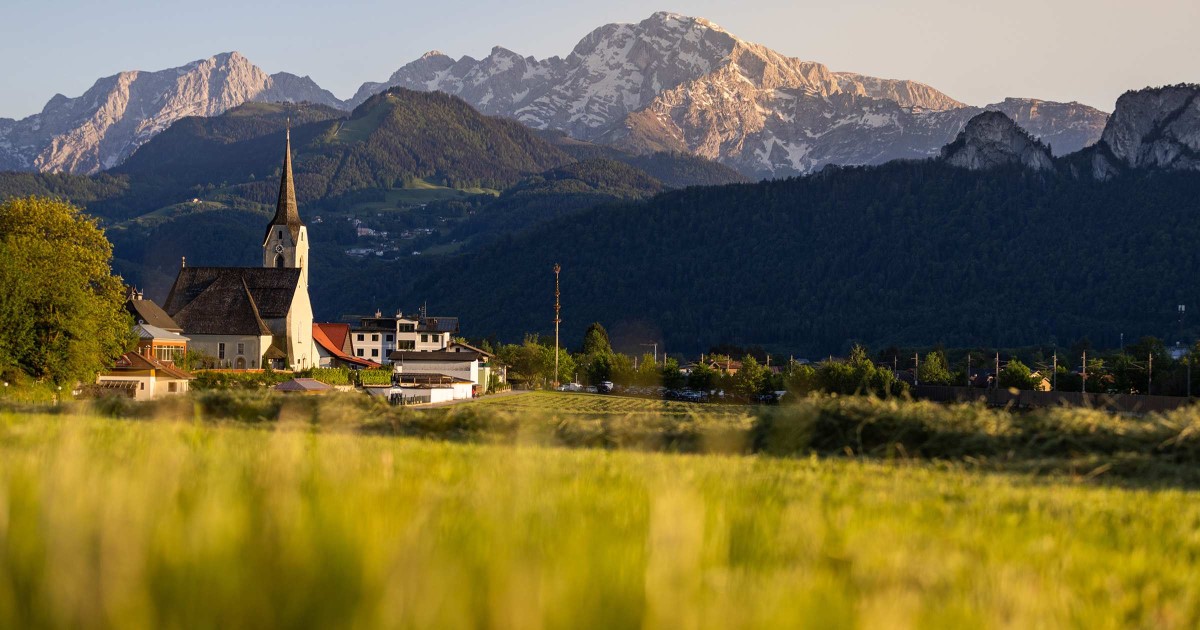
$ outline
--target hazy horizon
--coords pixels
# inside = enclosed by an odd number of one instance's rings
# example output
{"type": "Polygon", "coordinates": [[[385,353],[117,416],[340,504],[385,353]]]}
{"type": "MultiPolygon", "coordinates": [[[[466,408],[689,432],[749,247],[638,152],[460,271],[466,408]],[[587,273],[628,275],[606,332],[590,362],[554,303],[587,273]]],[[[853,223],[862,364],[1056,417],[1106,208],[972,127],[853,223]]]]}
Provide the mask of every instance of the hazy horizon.
{"type": "Polygon", "coordinates": [[[981,105],[1011,97],[1080,102],[1110,112],[1117,97],[1128,89],[1200,80],[1200,41],[1191,32],[1200,21],[1200,2],[1158,0],[1137,5],[1114,1],[1063,0],[1050,6],[1031,0],[1017,0],[1006,5],[964,6],[951,0],[912,0],[899,6],[875,0],[846,0],[836,6],[799,6],[770,1],[749,2],[737,7],[708,0],[675,2],[654,9],[626,0],[576,6],[533,0],[501,7],[475,0],[452,0],[434,5],[405,6],[350,2],[331,10],[328,4],[299,0],[283,11],[224,0],[166,9],[148,2],[115,2],[100,14],[79,0],[68,0],[52,7],[30,1],[11,8],[0,42],[0,79],[7,88],[0,95],[0,117],[19,119],[38,112],[55,93],[77,98],[100,78],[129,70],[156,71],[236,49],[268,73],[283,71],[309,77],[341,99],[350,98],[364,81],[383,81],[398,68],[434,48],[453,57],[484,57],[496,45],[536,58],[568,55],[576,43],[594,28],[613,22],[639,22],[658,9],[708,19],[740,38],[766,45],[785,55],[826,64],[833,70],[920,81],[968,104],[981,105]]]}

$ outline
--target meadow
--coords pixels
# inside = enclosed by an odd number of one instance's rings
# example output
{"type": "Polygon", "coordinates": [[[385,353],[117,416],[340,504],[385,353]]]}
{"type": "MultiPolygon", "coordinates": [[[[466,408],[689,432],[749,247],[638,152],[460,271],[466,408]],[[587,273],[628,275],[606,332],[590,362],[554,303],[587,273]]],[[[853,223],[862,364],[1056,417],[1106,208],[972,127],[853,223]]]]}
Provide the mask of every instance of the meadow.
{"type": "MultiPolygon", "coordinates": [[[[1034,418],[979,408],[937,408],[918,403],[826,398],[790,409],[721,408],[715,417],[688,403],[542,393],[492,398],[455,408],[421,412],[374,407],[340,398],[279,399],[240,393],[218,406],[215,394],[173,406],[0,412],[0,627],[302,627],[509,628],[1194,627],[1200,623],[1200,503],[1180,470],[1196,467],[1189,441],[1196,423],[1177,417],[1102,420],[1083,409],[1037,417],[1048,444],[1050,428],[1089,465],[1079,469],[990,466],[979,450],[1017,439],[1028,440],[1034,418]],[[837,453],[827,424],[834,415],[857,417],[858,451],[837,453]],[[1139,466],[1116,478],[1122,461],[1171,430],[1175,444],[1142,454],[1165,468],[1139,466]],[[964,445],[933,450],[953,428],[964,445]],[[1105,453],[1118,433],[1126,451],[1105,453]],[[900,424],[909,432],[886,448],[900,424]]],[[[1039,461],[1050,449],[1007,458],[1039,461]]]]}

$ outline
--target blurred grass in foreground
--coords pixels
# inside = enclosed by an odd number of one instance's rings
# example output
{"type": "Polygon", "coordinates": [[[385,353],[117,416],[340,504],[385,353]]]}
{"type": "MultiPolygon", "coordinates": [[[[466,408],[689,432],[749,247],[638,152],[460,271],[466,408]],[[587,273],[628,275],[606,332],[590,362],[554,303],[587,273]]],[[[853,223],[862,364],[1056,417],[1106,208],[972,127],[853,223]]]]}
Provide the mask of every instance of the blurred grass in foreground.
{"type": "Polygon", "coordinates": [[[453,443],[301,430],[258,430],[201,423],[116,421],[91,417],[0,414],[0,627],[408,627],[412,628],[817,627],[1194,627],[1200,623],[1200,507],[1196,493],[1177,489],[1137,490],[1066,483],[1042,477],[977,473],[953,464],[649,453],[453,443]]]}

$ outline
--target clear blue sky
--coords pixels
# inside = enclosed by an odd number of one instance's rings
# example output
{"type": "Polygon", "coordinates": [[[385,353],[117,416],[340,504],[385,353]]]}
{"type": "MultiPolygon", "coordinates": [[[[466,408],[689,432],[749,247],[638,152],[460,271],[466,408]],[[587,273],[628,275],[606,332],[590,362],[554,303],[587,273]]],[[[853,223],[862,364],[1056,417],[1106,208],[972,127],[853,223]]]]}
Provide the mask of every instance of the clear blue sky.
{"type": "Polygon", "coordinates": [[[341,98],[348,98],[364,80],[381,81],[397,68],[432,48],[453,56],[485,56],[494,44],[537,57],[568,54],[576,42],[594,27],[611,22],[636,22],[658,9],[705,17],[744,39],[765,44],[785,54],[828,64],[832,69],[923,81],[962,101],[981,105],[1010,95],[1082,102],[1108,110],[1123,90],[1167,83],[1200,82],[1200,0],[1010,0],[1006,2],[966,0],[819,0],[744,0],[740,1],[668,0],[657,6],[629,0],[583,2],[536,0],[442,0],[435,2],[294,1],[275,3],[221,0],[187,3],[136,1],[4,0],[0,33],[0,116],[19,118],[37,112],[55,92],[77,97],[99,77],[130,69],[155,70],[238,49],[267,72],[286,71],[309,76],[341,98]]]}

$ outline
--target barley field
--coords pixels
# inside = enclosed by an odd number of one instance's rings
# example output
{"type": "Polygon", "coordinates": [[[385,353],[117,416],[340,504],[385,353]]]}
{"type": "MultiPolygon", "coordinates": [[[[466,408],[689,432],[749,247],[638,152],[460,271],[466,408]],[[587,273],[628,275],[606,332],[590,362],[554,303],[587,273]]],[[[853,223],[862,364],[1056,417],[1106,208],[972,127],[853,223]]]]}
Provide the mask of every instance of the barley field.
{"type": "Polygon", "coordinates": [[[953,462],[667,453],[467,443],[313,430],[302,425],[130,420],[0,412],[0,628],[213,628],[240,627],[467,628],[881,628],[1196,627],[1200,622],[1200,502],[1195,491],[1168,486],[1134,488],[1035,475],[980,472],[953,462]]]}
{"type": "Polygon", "coordinates": [[[612,414],[663,414],[675,416],[697,415],[714,416],[748,416],[753,408],[745,405],[726,405],[583,393],[540,391],[514,393],[513,395],[485,397],[467,404],[483,408],[510,411],[526,411],[560,413],[576,415],[612,414]]]}

